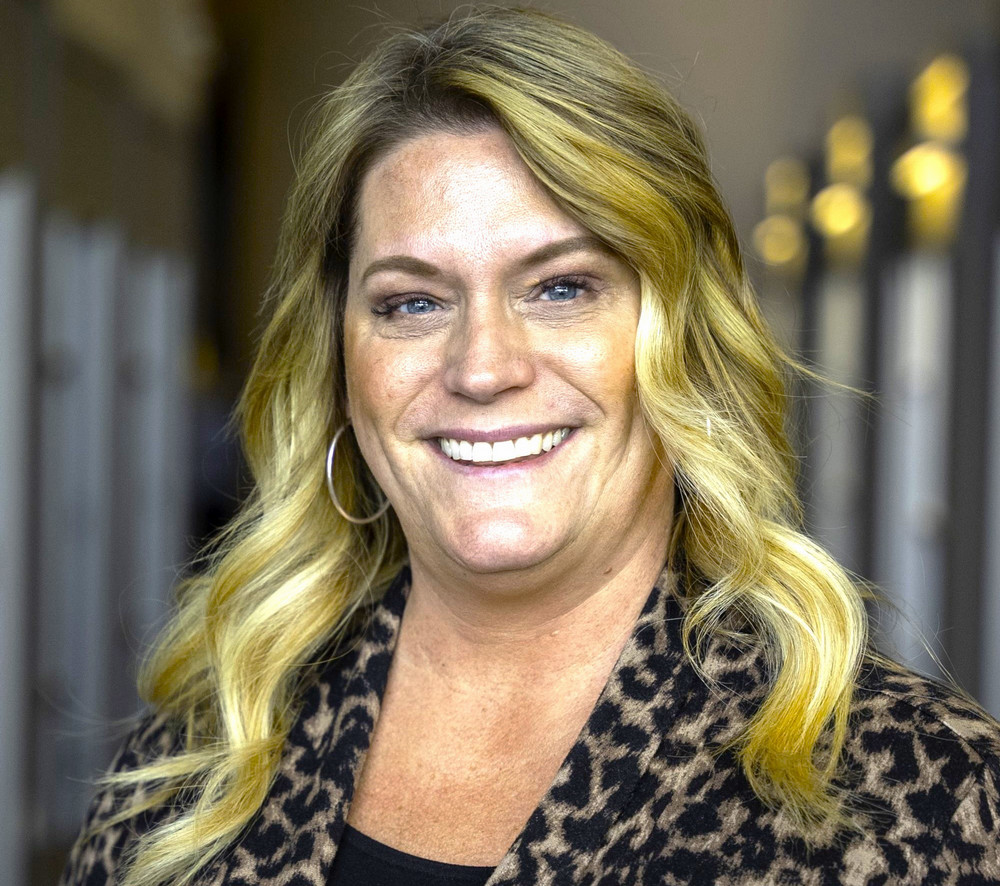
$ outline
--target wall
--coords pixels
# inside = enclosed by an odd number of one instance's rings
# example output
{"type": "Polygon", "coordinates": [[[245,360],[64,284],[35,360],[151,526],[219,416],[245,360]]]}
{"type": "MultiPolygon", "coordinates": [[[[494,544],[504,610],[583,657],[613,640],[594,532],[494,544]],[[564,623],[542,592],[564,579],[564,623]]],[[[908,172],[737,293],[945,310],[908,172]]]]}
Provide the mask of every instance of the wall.
{"type": "MultiPolygon", "coordinates": [[[[182,120],[138,90],[127,69],[67,25],[59,10],[107,13],[103,0],[5,0],[0,6],[0,426],[2,430],[0,665],[6,678],[0,697],[0,758],[7,815],[0,843],[5,883],[55,882],[64,848],[79,826],[95,777],[120,739],[110,725],[135,710],[134,655],[154,617],[163,612],[180,558],[185,556],[190,463],[187,453],[193,267],[199,250],[201,144],[196,112],[182,120]]],[[[169,17],[165,1],[156,7],[122,0],[153,36],[169,17]]],[[[163,62],[154,41],[141,40],[133,48],[163,62]]],[[[119,22],[114,18],[107,27],[114,38],[119,22]]]]}

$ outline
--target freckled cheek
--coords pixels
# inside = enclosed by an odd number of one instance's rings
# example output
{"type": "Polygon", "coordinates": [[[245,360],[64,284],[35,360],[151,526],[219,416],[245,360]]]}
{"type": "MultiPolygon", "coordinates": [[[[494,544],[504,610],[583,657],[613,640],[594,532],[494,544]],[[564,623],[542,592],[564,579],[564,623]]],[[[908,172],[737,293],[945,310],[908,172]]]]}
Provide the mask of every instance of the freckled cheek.
{"type": "Polygon", "coordinates": [[[617,334],[596,336],[579,339],[569,346],[565,345],[558,354],[561,363],[577,380],[583,392],[596,402],[605,413],[618,411],[620,407],[630,407],[634,398],[635,376],[634,356],[635,330],[626,329],[617,334]]]}
{"type": "Polygon", "coordinates": [[[360,352],[348,358],[346,362],[347,390],[353,419],[356,423],[364,417],[370,417],[378,412],[377,405],[384,400],[384,392],[387,387],[387,367],[384,360],[373,359],[360,352]]]}
{"type": "Polygon", "coordinates": [[[353,420],[357,421],[365,420],[379,427],[395,425],[408,405],[427,384],[429,375],[433,372],[433,361],[419,351],[408,348],[402,342],[384,341],[349,342],[346,353],[347,389],[353,420]]]}

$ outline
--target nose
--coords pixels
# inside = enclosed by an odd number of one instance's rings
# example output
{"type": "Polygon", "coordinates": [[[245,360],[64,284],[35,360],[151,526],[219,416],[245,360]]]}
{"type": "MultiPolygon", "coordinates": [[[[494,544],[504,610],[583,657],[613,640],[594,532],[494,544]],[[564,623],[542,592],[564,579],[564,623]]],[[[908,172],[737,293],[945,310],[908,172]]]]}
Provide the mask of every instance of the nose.
{"type": "Polygon", "coordinates": [[[444,382],[449,390],[479,403],[489,403],[506,391],[530,386],[535,376],[528,336],[522,321],[503,299],[486,297],[469,299],[460,322],[454,326],[449,342],[444,382]]]}

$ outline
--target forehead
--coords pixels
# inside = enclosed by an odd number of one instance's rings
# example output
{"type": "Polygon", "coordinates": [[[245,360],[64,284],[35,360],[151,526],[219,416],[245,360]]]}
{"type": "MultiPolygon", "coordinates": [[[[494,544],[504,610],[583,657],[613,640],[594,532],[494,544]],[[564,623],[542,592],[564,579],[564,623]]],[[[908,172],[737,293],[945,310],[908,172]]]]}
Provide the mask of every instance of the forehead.
{"type": "Polygon", "coordinates": [[[530,249],[549,239],[585,235],[589,231],[562,210],[521,159],[509,139],[500,130],[492,129],[472,134],[438,132],[412,137],[378,160],[363,178],[359,195],[357,238],[352,263],[377,257],[383,253],[437,251],[446,253],[464,249],[507,250],[530,249]]]}

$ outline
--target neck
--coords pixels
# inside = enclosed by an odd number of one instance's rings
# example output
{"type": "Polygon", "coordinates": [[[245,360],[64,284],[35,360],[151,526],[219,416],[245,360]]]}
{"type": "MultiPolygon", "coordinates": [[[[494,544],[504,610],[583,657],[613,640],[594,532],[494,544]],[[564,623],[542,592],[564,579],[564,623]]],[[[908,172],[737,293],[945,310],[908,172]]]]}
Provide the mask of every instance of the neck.
{"type": "Polygon", "coordinates": [[[474,682],[479,686],[523,685],[526,676],[537,686],[540,679],[556,679],[566,670],[609,672],[620,653],[664,564],[669,526],[647,524],[646,534],[633,542],[628,554],[594,551],[571,567],[561,563],[559,569],[546,569],[533,576],[520,576],[516,582],[477,579],[447,580],[427,569],[416,557],[411,562],[413,578],[397,655],[412,666],[431,671],[445,681],[474,682]]]}

